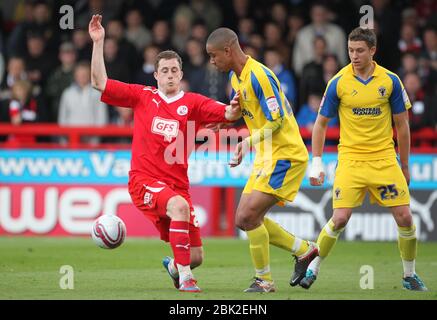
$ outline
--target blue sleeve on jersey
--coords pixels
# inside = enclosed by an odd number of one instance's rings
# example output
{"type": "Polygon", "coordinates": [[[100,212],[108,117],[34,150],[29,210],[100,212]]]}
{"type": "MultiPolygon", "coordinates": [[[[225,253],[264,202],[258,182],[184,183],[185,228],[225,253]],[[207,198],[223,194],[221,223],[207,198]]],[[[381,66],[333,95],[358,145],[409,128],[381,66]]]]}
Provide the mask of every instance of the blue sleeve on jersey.
{"type": "Polygon", "coordinates": [[[340,75],[339,77],[335,78],[329,85],[326,91],[325,95],[322,100],[322,106],[321,104],[320,114],[326,117],[331,118],[335,117],[338,113],[338,107],[340,102],[337,93],[337,86],[338,82],[341,77],[340,75]]]}
{"type": "Polygon", "coordinates": [[[231,94],[230,92],[229,100],[231,101],[236,93],[234,89],[231,89],[231,94]]]}
{"type": "MultiPolygon", "coordinates": [[[[260,103],[263,112],[266,117],[269,121],[273,121],[270,111],[267,104],[266,98],[263,91],[260,83],[253,72],[251,72],[251,83],[254,91],[260,103]]],[[[266,72],[268,77],[269,82],[271,86],[279,106],[280,114],[281,118],[283,116],[282,103],[279,93],[278,86],[275,80],[266,72]]]]}
{"type": "MultiPolygon", "coordinates": [[[[232,87],[231,85],[231,92],[229,98],[230,102],[234,96],[236,92],[235,91],[232,87]]],[[[231,84],[232,82],[232,77],[234,73],[234,71],[230,71],[228,76],[228,80],[231,84]]]]}
{"type": "Polygon", "coordinates": [[[398,114],[403,112],[406,111],[406,108],[403,96],[402,87],[399,79],[395,75],[387,73],[390,78],[392,79],[393,85],[393,89],[389,99],[390,104],[392,112],[392,114],[398,114]]]}
{"type": "Polygon", "coordinates": [[[263,67],[263,69],[266,73],[268,77],[268,79],[274,93],[276,99],[278,103],[280,112],[280,116],[283,117],[284,115],[282,102],[281,97],[279,92],[280,90],[279,84],[275,79],[270,71],[270,70],[267,69],[263,67]]]}

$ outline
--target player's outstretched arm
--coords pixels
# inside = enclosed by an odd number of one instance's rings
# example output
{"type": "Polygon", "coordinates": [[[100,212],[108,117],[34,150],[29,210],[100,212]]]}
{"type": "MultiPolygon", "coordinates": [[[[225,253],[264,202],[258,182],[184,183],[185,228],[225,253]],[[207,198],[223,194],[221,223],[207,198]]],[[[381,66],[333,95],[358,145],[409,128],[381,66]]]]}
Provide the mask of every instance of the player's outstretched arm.
{"type": "Polygon", "coordinates": [[[405,177],[408,185],[410,181],[409,166],[410,142],[410,132],[408,116],[408,111],[403,112],[398,114],[394,114],[393,117],[396,129],[399,153],[402,171],[405,177]]]}
{"type": "Polygon", "coordinates": [[[314,186],[319,186],[323,184],[325,175],[323,167],[322,158],[323,150],[328,123],[330,119],[320,114],[318,114],[315,124],[313,128],[312,137],[312,155],[313,157],[310,172],[310,184],[314,186]]]}
{"type": "Polygon", "coordinates": [[[103,92],[105,88],[107,79],[107,75],[105,66],[104,62],[103,49],[104,43],[105,31],[102,25],[101,26],[102,16],[100,15],[93,15],[91,20],[89,24],[89,33],[93,43],[92,57],[91,64],[91,81],[93,87],[101,92],[103,92]]]}

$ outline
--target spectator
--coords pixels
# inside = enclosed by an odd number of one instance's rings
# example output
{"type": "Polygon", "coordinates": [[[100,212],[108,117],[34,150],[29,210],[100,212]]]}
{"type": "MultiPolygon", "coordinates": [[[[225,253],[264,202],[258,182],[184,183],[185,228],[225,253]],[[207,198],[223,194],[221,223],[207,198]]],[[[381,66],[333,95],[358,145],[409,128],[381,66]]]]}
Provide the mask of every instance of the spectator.
{"type": "Polygon", "coordinates": [[[420,60],[420,68],[423,69],[426,75],[428,91],[432,88],[434,88],[437,83],[437,28],[429,27],[425,29],[423,36],[424,42],[424,49],[421,55],[420,60]]]}
{"type": "Polygon", "coordinates": [[[283,38],[285,30],[287,29],[287,23],[288,9],[284,3],[278,1],[274,3],[271,7],[270,19],[276,23],[279,27],[281,30],[281,38],[283,38]]]}
{"type": "MultiPolygon", "coordinates": [[[[308,92],[320,91],[324,91],[328,82],[332,79],[339,70],[340,69],[337,57],[331,54],[324,56],[321,73],[314,72],[313,74],[309,74],[304,77],[301,84],[302,85],[301,89],[303,93],[301,100],[306,101],[308,92]]],[[[319,72],[321,70],[314,70],[319,72]]]]}
{"type": "MultiPolygon", "coordinates": [[[[61,98],[58,123],[62,126],[102,126],[108,124],[107,106],[100,101],[100,92],[92,88],[90,80],[90,64],[85,62],[81,62],[76,65],[74,72],[74,83],[65,90],[64,91],[61,98]]],[[[98,143],[100,140],[96,137],[91,138],[87,138],[84,140],[93,143],[98,143]]]]}
{"type": "Polygon", "coordinates": [[[408,7],[403,10],[402,9],[401,17],[402,25],[407,24],[408,24],[414,27],[414,29],[418,30],[419,27],[420,29],[419,19],[417,13],[415,9],[411,7],[408,7]]]}
{"type": "Polygon", "coordinates": [[[77,61],[87,61],[91,60],[92,49],[90,36],[89,38],[87,29],[79,28],[73,30],[72,41],[76,50],[77,61]]]}
{"type": "Polygon", "coordinates": [[[144,59],[143,65],[141,69],[137,73],[135,77],[135,83],[137,83],[156,87],[156,80],[154,77],[155,66],[154,66],[156,58],[160,51],[159,48],[153,45],[150,45],[144,49],[143,59],[144,59]]]}
{"type": "Polygon", "coordinates": [[[125,31],[122,22],[119,20],[110,20],[107,25],[106,30],[106,35],[108,38],[112,38],[116,40],[118,45],[118,57],[128,66],[128,70],[130,77],[135,72],[136,72],[141,65],[141,60],[139,55],[136,50],[135,46],[131,43],[125,38],[125,31]]]}
{"type": "MultiPolygon", "coordinates": [[[[12,96],[9,105],[9,114],[10,122],[14,125],[19,125],[26,123],[45,122],[47,118],[46,110],[45,110],[43,101],[32,95],[32,85],[30,81],[24,80],[17,80],[12,87],[12,96]]],[[[16,141],[30,143],[35,142],[35,137],[27,135],[10,135],[8,138],[9,141],[16,141]]]]}
{"type": "Polygon", "coordinates": [[[94,14],[98,14],[102,15],[103,19],[103,24],[105,24],[117,14],[116,8],[110,8],[111,3],[115,3],[119,1],[113,1],[93,0],[87,0],[85,1],[75,1],[75,6],[74,11],[76,14],[75,23],[79,28],[83,28],[87,27],[89,22],[91,18],[94,14]]]}
{"type": "Polygon", "coordinates": [[[436,14],[437,10],[437,2],[434,0],[416,0],[418,1],[414,1],[415,8],[417,13],[419,25],[421,26],[425,26],[427,21],[432,18],[436,14]]]}
{"type": "MultiPolygon", "coordinates": [[[[114,108],[116,113],[118,114],[116,118],[111,123],[118,126],[119,127],[124,127],[133,128],[134,122],[133,108],[115,107],[114,108]]],[[[104,142],[117,143],[131,143],[132,141],[132,137],[125,137],[109,138],[109,137],[104,139],[104,142]]]]}
{"type": "Polygon", "coordinates": [[[46,86],[45,91],[46,96],[48,100],[49,107],[49,122],[57,122],[58,117],[59,105],[62,93],[68,87],[73,83],[74,79],[73,73],[76,60],[76,52],[72,43],[70,42],[65,42],[60,46],[59,53],[58,57],[62,64],[49,76],[46,86]]]}
{"type": "Polygon", "coordinates": [[[290,67],[290,50],[287,44],[283,40],[282,31],[279,25],[275,22],[267,22],[264,27],[264,32],[265,46],[266,48],[275,49],[281,55],[283,63],[287,69],[290,67]]]}
{"type": "Polygon", "coordinates": [[[376,51],[375,58],[379,65],[382,65],[389,70],[396,70],[399,68],[400,56],[400,52],[398,48],[398,42],[400,34],[400,27],[401,15],[398,8],[390,6],[390,0],[371,0],[370,3],[374,11],[374,27],[377,38],[378,50],[376,51]]]}
{"type": "MultiPolygon", "coordinates": [[[[298,112],[296,116],[296,120],[299,126],[300,127],[305,128],[312,132],[318,113],[322,98],[321,92],[309,92],[307,103],[300,107],[298,112]]],[[[328,127],[338,127],[338,115],[329,121],[328,127]]],[[[310,145],[312,141],[309,139],[304,139],[305,144],[310,145]]]]}
{"type": "Polygon", "coordinates": [[[303,69],[302,75],[300,81],[300,105],[304,104],[308,98],[308,94],[310,90],[316,90],[323,91],[324,89],[325,81],[323,81],[323,63],[325,59],[328,55],[327,48],[327,44],[325,38],[322,36],[316,36],[313,43],[314,45],[314,59],[310,62],[305,65],[303,69]]]}
{"type": "Polygon", "coordinates": [[[191,37],[200,41],[203,43],[206,43],[206,39],[208,35],[208,29],[207,29],[205,21],[202,19],[198,19],[193,22],[191,30],[191,37]]]}
{"type": "Polygon", "coordinates": [[[28,79],[35,85],[40,87],[44,87],[44,86],[49,74],[51,73],[55,66],[55,61],[54,57],[52,57],[50,52],[45,48],[44,39],[41,34],[37,33],[30,33],[27,40],[28,55],[25,56],[26,66],[26,70],[28,75],[28,79]]]}
{"type": "Polygon", "coordinates": [[[418,130],[425,126],[426,120],[424,117],[425,115],[425,105],[424,103],[425,93],[422,87],[421,81],[417,73],[410,72],[405,75],[403,79],[404,86],[410,100],[412,106],[409,112],[410,127],[412,131],[418,130]]]}
{"type": "Polygon", "coordinates": [[[185,47],[187,42],[190,37],[191,32],[192,14],[190,10],[186,7],[183,7],[177,11],[173,18],[173,34],[171,39],[172,45],[176,50],[182,54],[186,53],[185,52],[185,47]]]}
{"type": "Polygon", "coordinates": [[[413,72],[418,74],[420,78],[422,83],[425,84],[426,82],[426,70],[425,70],[419,66],[419,64],[418,55],[411,53],[406,52],[408,53],[403,54],[401,60],[401,66],[397,74],[402,79],[404,78],[406,74],[413,72]]]}
{"type": "Polygon", "coordinates": [[[294,48],[296,38],[298,33],[302,28],[304,26],[304,22],[303,15],[301,12],[295,11],[288,16],[287,21],[287,26],[286,30],[288,30],[286,36],[286,41],[290,47],[290,48],[294,48]]]}
{"type": "Polygon", "coordinates": [[[222,22],[222,13],[219,7],[211,0],[190,0],[188,5],[183,4],[177,7],[175,13],[175,17],[181,11],[186,12],[187,9],[191,12],[192,19],[207,18],[205,21],[207,25],[208,31],[210,31],[218,27],[222,22]]]}
{"type": "Polygon", "coordinates": [[[297,106],[297,95],[296,82],[294,76],[291,71],[286,68],[283,63],[283,57],[279,53],[279,52],[273,49],[268,49],[264,54],[264,61],[267,67],[273,71],[277,77],[281,85],[283,91],[285,95],[288,100],[293,106],[297,106]]]}
{"type": "Polygon", "coordinates": [[[19,26],[14,29],[9,39],[8,46],[8,55],[16,55],[23,56],[27,54],[26,41],[29,32],[40,34],[46,47],[50,51],[54,50],[58,47],[59,39],[58,29],[54,28],[51,19],[52,14],[51,9],[47,2],[40,0],[31,2],[29,9],[31,8],[32,16],[27,18],[26,20],[19,24],[19,26]]]}
{"type": "MultiPolygon", "coordinates": [[[[21,57],[16,57],[14,56],[9,59],[7,66],[7,72],[5,76],[5,80],[2,86],[4,89],[9,90],[13,86],[15,82],[21,80],[25,80],[27,79],[27,75],[26,71],[25,62],[21,57]]],[[[10,96],[5,97],[10,99],[10,96]]]]}
{"type": "Polygon", "coordinates": [[[404,23],[402,26],[401,31],[401,37],[399,41],[398,42],[398,46],[401,53],[405,53],[409,52],[414,53],[420,53],[422,46],[422,41],[417,37],[417,33],[415,28],[413,25],[404,23]]]}
{"type": "Polygon", "coordinates": [[[261,57],[263,53],[265,48],[265,44],[263,36],[257,33],[253,33],[251,36],[250,34],[249,43],[245,48],[248,48],[249,51],[251,47],[252,48],[256,51],[257,55],[251,56],[254,58],[257,56],[259,58],[261,57]]]}
{"type": "Polygon", "coordinates": [[[12,87],[12,96],[9,105],[10,119],[11,123],[15,125],[19,125],[26,122],[37,122],[37,105],[35,100],[32,96],[32,85],[29,81],[23,80],[18,80],[12,87]]]}
{"type": "Polygon", "coordinates": [[[120,52],[119,44],[116,39],[110,37],[105,40],[104,47],[104,58],[107,72],[109,77],[117,79],[124,82],[132,82],[132,77],[129,68],[126,68],[126,64],[124,58],[120,52]]]}
{"type": "MultiPolygon", "coordinates": [[[[119,115],[114,123],[118,126],[123,127],[133,127],[134,122],[133,121],[133,109],[131,108],[115,107],[116,110],[119,115]]],[[[130,137],[129,140],[131,140],[130,137]]]]}
{"type": "Polygon", "coordinates": [[[237,33],[239,41],[243,46],[247,45],[249,43],[250,37],[255,31],[255,23],[253,19],[248,17],[239,20],[238,25],[237,33]]]}
{"type": "Polygon", "coordinates": [[[293,65],[295,73],[301,76],[304,65],[314,59],[314,49],[313,44],[314,38],[318,35],[323,36],[326,40],[329,52],[335,54],[338,58],[342,66],[347,63],[346,48],[346,37],[344,31],[336,25],[328,22],[328,10],[322,3],[317,3],[311,7],[311,17],[312,23],[302,28],[297,35],[293,55],[293,65]]]}
{"type": "Polygon", "coordinates": [[[136,9],[129,11],[126,16],[126,23],[127,27],[126,32],[126,39],[136,47],[137,52],[143,52],[144,48],[150,44],[152,40],[151,32],[143,25],[143,18],[140,11],[136,9]]]}
{"type": "Polygon", "coordinates": [[[170,31],[168,22],[165,20],[157,20],[154,24],[152,30],[152,43],[159,47],[161,51],[164,50],[168,50],[173,49],[171,42],[170,35],[170,31]]]}
{"type": "Polygon", "coordinates": [[[0,88],[2,85],[3,80],[4,76],[5,68],[5,63],[2,52],[0,50],[0,88]]]}
{"type": "Polygon", "coordinates": [[[185,79],[187,79],[190,84],[191,91],[198,93],[200,93],[199,87],[201,86],[205,76],[207,60],[204,51],[204,45],[199,41],[194,39],[190,39],[186,44],[187,60],[186,58],[184,69],[185,79]]]}
{"type": "Polygon", "coordinates": [[[243,49],[243,52],[247,55],[248,55],[253,58],[259,61],[261,60],[261,55],[259,50],[255,47],[249,44],[250,45],[246,45],[243,49]]]}
{"type": "MultiPolygon", "coordinates": [[[[125,60],[121,56],[119,50],[119,45],[116,39],[112,38],[107,38],[104,44],[104,57],[106,69],[108,76],[114,79],[128,83],[132,81],[132,76],[130,72],[129,68],[126,68],[125,60]]],[[[109,122],[115,122],[119,114],[116,111],[116,109],[112,107],[108,109],[109,122]]]]}

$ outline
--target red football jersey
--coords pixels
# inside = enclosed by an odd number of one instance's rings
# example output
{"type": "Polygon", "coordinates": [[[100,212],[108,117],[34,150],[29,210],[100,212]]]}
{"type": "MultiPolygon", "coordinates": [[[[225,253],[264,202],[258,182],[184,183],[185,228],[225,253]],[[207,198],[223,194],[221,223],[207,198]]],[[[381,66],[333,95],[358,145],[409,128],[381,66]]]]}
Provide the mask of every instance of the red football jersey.
{"type": "Polygon", "coordinates": [[[195,133],[203,123],[226,122],[225,113],[225,105],[199,94],[182,92],[170,99],[154,87],[132,84],[128,84],[114,80],[108,79],[100,100],[111,105],[134,108],[134,125],[130,176],[140,174],[163,181],[171,187],[175,186],[182,189],[189,189],[189,183],[187,173],[189,155],[195,144],[195,133]]]}

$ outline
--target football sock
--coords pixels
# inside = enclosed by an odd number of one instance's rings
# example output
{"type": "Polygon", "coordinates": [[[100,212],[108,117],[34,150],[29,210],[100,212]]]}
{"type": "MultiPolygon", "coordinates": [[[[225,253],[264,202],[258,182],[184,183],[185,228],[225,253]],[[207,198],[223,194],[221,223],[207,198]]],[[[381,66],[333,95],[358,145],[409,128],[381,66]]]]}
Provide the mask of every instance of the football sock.
{"type": "Polygon", "coordinates": [[[269,238],[269,243],[275,246],[288,251],[292,251],[292,244],[294,239],[293,235],[288,232],[284,229],[278,224],[269,218],[265,217],[263,223],[268,232],[269,238]]]}
{"type": "Polygon", "coordinates": [[[190,266],[190,249],[189,226],[189,222],[183,221],[171,221],[169,231],[169,238],[170,244],[172,248],[174,256],[174,262],[176,265],[179,272],[180,281],[184,281],[188,276],[192,276],[190,266]]]}
{"type": "Polygon", "coordinates": [[[318,238],[317,243],[319,247],[319,256],[312,261],[308,267],[313,273],[317,275],[320,269],[320,265],[324,258],[327,257],[330,252],[335,244],[340,234],[345,228],[342,228],[338,230],[334,230],[335,226],[334,222],[330,219],[321,231],[318,238]]]}
{"type": "Polygon", "coordinates": [[[252,261],[256,271],[256,277],[263,279],[263,280],[272,281],[272,277],[270,269],[269,260],[269,234],[264,224],[261,224],[260,226],[252,230],[246,232],[249,239],[250,245],[250,250],[252,261]]]}
{"type": "Polygon", "coordinates": [[[413,276],[415,272],[415,261],[417,249],[416,227],[413,223],[413,225],[409,227],[398,227],[398,245],[403,263],[404,271],[404,277],[413,276]]]}

